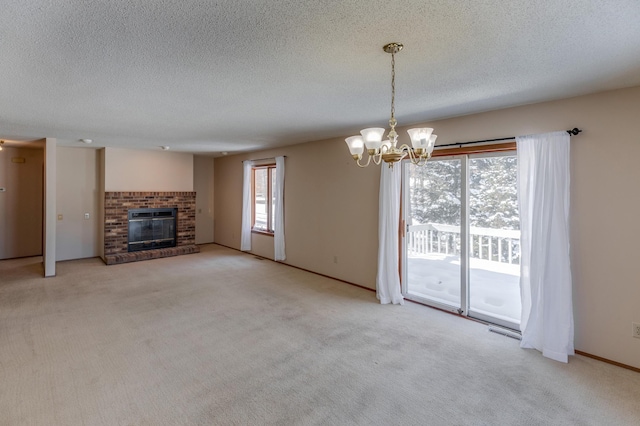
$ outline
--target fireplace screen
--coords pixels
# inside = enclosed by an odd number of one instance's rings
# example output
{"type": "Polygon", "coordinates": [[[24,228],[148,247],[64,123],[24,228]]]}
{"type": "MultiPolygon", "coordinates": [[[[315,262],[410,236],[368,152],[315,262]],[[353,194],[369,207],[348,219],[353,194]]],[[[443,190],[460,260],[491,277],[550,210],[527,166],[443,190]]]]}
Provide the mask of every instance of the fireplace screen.
{"type": "Polygon", "coordinates": [[[128,211],[128,252],[171,247],[176,247],[176,226],[177,208],[149,208],[147,209],[132,209],[128,211]]]}

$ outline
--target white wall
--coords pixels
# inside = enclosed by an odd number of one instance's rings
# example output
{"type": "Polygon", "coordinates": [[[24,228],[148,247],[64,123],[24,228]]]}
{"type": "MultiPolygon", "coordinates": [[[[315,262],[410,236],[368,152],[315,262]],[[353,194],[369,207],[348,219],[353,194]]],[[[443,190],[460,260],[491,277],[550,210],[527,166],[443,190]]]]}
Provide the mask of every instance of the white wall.
{"type": "Polygon", "coordinates": [[[99,238],[101,227],[99,205],[99,183],[98,150],[88,148],[71,148],[57,147],[57,224],[56,257],[58,261],[72,259],[94,257],[100,255],[99,238]],[[85,214],[89,214],[89,219],[85,218],[85,214]]]}
{"type": "Polygon", "coordinates": [[[55,276],[56,272],[56,196],[57,185],[56,176],[57,167],[56,162],[57,144],[57,140],[53,138],[45,138],[45,157],[44,164],[45,168],[44,187],[44,225],[43,248],[43,260],[45,277],[55,276]]]}
{"type": "Polygon", "coordinates": [[[97,213],[98,221],[98,255],[105,261],[104,252],[104,228],[105,214],[104,210],[105,202],[104,198],[105,194],[105,149],[103,148],[98,150],[97,154],[98,158],[98,215],[97,213]]]}
{"type": "Polygon", "coordinates": [[[193,155],[166,151],[136,150],[116,148],[105,148],[105,168],[104,172],[105,180],[104,190],[108,192],[121,191],[135,192],[140,191],[177,192],[188,192],[193,191],[193,155]]]}
{"type": "Polygon", "coordinates": [[[193,176],[194,190],[196,193],[196,235],[195,240],[196,244],[212,243],[214,240],[214,160],[212,157],[198,156],[194,156],[194,172],[193,176]]]}

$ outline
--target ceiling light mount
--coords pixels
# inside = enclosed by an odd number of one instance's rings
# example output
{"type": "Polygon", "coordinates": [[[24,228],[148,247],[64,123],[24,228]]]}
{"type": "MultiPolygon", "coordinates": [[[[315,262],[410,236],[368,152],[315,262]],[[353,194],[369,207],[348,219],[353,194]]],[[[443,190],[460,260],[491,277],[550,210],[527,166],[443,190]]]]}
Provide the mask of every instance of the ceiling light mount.
{"type": "Polygon", "coordinates": [[[400,52],[403,48],[404,47],[402,43],[398,43],[395,42],[387,44],[383,46],[383,50],[387,53],[394,54],[400,52]]]}
{"type": "Polygon", "coordinates": [[[79,141],[84,143],[86,144],[90,144],[94,141],[92,139],[82,138],[83,139],[79,139],[79,141]]]}
{"type": "Polygon", "coordinates": [[[383,46],[384,51],[391,54],[391,110],[389,123],[390,129],[387,136],[387,140],[382,141],[385,128],[369,128],[361,130],[361,136],[352,136],[345,139],[351,154],[359,167],[366,167],[372,162],[378,166],[384,160],[391,168],[396,163],[407,157],[414,165],[424,165],[431,156],[437,136],[432,134],[434,128],[416,128],[408,130],[412,146],[404,144],[397,148],[398,135],[395,129],[397,122],[395,115],[395,54],[401,51],[404,46],[400,43],[394,42],[383,46]],[[361,164],[362,155],[366,146],[368,157],[366,164],[361,164]]]}

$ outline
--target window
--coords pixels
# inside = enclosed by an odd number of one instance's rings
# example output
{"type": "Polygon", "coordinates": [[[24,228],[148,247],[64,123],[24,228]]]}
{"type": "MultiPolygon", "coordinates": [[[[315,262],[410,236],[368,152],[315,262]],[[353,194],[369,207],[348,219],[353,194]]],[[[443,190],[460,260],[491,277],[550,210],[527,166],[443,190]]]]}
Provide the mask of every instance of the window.
{"type": "Polygon", "coordinates": [[[261,232],[272,234],[274,233],[275,214],[275,186],[276,168],[274,163],[268,165],[254,166],[252,170],[253,172],[253,216],[252,231],[261,232]]]}

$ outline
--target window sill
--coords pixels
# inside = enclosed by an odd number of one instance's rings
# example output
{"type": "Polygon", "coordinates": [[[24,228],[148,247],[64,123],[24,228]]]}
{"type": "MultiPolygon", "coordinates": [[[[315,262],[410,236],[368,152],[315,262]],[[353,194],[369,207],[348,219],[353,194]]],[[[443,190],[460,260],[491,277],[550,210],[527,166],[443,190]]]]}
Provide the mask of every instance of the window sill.
{"type": "Polygon", "coordinates": [[[275,233],[266,231],[253,229],[250,231],[254,234],[257,234],[269,236],[273,237],[275,233]]]}

